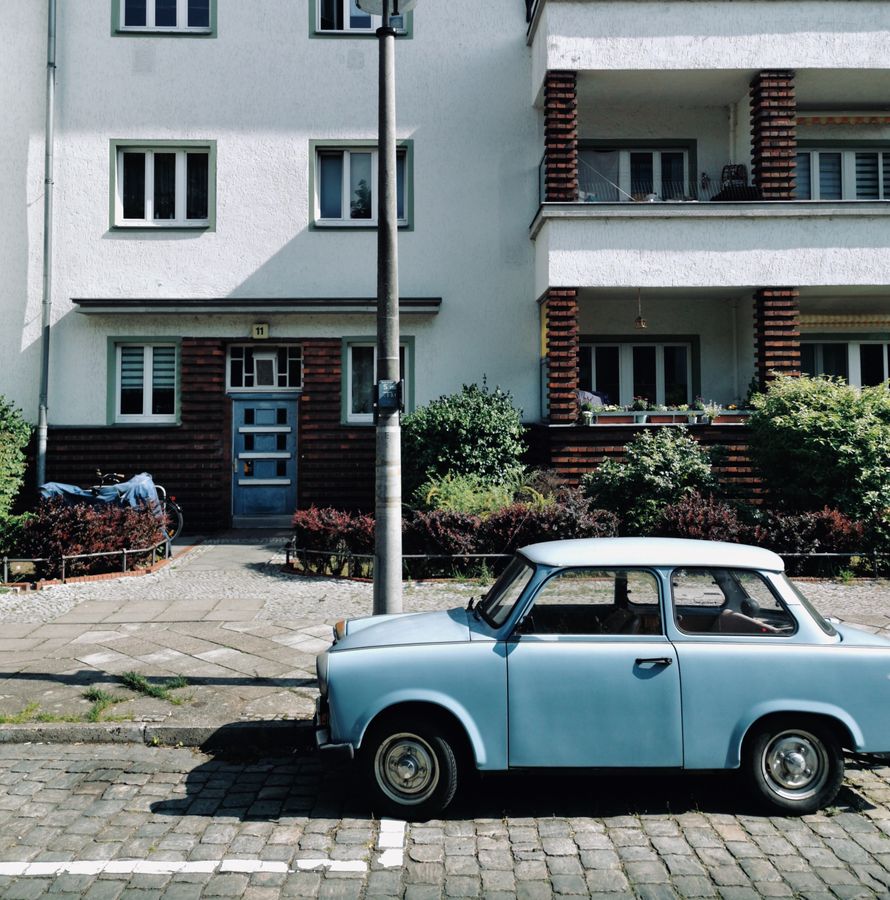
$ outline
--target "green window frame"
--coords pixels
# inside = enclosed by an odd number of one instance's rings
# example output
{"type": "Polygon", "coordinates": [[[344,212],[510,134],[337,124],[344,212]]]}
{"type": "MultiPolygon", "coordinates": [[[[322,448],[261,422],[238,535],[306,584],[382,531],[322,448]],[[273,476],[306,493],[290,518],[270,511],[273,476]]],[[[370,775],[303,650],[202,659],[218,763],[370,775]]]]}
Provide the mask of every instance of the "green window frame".
{"type": "Polygon", "coordinates": [[[216,226],[216,140],[190,141],[112,139],[110,143],[110,179],[109,220],[111,229],[173,229],[214,231],[216,226]],[[141,211],[141,217],[133,214],[141,211]]]}
{"type": "Polygon", "coordinates": [[[179,338],[151,337],[109,337],[107,348],[107,420],[109,424],[124,425],[178,425],[180,418],[180,378],[181,358],[179,338]]]}
{"type": "MultiPolygon", "coordinates": [[[[309,20],[309,36],[313,38],[357,38],[361,39],[376,38],[376,30],[381,24],[381,16],[370,16],[371,22],[370,27],[360,26],[353,27],[349,21],[349,16],[351,0],[308,0],[309,20]]],[[[413,12],[403,13],[404,24],[402,28],[395,28],[398,37],[413,37],[413,12]]]]}
{"type": "MultiPolygon", "coordinates": [[[[374,420],[372,407],[373,385],[376,378],[376,338],[372,336],[350,336],[342,338],[341,348],[341,423],[349,425],[373,425],[374,420]]],[[[410,413],[414,406],[415,339],[411,336],[402,336],[400,340],[400,357],[403,361],[401,375],[405,385],[405,411],[410,413]]]]}
{"type": "Polygon", "coordinates": [[[213,38],[217,36],[217,0],[111,0],[111,32],[113,36],[150,37],[182,37],[213,38]],[[173,13],[173,24],[168,18],[173,13]]]}
{"type": "MultiPolygon", "coordinates": [[[[376,140],[310,140],[310,167],[309,186],[312,230],[362,230],[375,229],[377,224],[377,190],[378,156],[376,140]],[[359,186],[363,184],[369,194],[359,195],[359,186]],[[331,184],[335,186],[336,196],[329,196],[331,184]],[[340,214],[330,214],[333,206],[340,214]]],[[[398,229],[412,232],[414,225],[414,140],[397,140],[397,176],[401,173],[400,181],[398,229]]]]}

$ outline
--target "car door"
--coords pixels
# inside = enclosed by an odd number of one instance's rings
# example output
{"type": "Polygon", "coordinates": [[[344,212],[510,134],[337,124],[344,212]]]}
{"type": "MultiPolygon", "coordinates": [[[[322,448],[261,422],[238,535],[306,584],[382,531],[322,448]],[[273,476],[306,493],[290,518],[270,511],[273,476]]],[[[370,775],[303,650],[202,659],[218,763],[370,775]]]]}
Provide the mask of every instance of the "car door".
{"type": "Polygon", "coordinates": [[[678,767],[682,765],[682,730],[679,674],[675,650],[665,634],[658,578],[649,570],[572,568],[558,571],[541,586],[527,612],[507,642],[508,714],[508,755],[510,767],[678,767]]]}

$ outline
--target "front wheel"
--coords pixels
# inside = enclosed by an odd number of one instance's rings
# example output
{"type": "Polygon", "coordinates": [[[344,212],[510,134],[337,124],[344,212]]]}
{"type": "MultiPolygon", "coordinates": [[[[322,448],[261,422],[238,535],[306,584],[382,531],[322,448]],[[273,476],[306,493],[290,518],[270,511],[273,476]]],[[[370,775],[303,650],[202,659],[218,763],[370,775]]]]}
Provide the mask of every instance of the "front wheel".
{"type": "Polygon", "coordinates": [[[844,775],[844,762],[839,742],[831,730],[818,722],[804,721],[799,724],[791,722],[776,722],[760,726],[752,735],[748,744],[744,765],[749,782],[762,801],[773,810],[796,815],[810,814],[831,803],[840,789],[844,775]]]}
{"type": "Polygon", "coordinates": [[[403,818],[429,818],[439,813],[447,807],[456,793],[458,781],[458,767],[454,747],[454,741],[449,732],[433,721],[419,719],[409,723],[390,721],[374,727],[364,740],[362,751],[362,767],[371,791],[376,812],[384,813],[403,818]]]}

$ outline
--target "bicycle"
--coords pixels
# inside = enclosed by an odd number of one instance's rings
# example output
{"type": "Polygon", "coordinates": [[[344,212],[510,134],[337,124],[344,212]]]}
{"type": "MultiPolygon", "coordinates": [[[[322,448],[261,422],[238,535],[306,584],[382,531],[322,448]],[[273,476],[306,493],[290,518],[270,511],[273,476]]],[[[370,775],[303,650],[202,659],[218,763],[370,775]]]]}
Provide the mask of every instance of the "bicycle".
{"type": "MultiPolygon", "coordinates": [[[[174,495],[169,495],[163,486],[154,481],[154,486],[157,492],[161,510],[163,514],[168,537],[170,541],[175,540],[182,531],[184,523],[183,513],[174,495]]],[[[99,497],[102,488],[120,484],[127,480],[125,475],[115,472],[103,473],[101,469],[96,468],[96,475],[98,483],[91,486],[90,490],[94,496],[99,497]]]]}

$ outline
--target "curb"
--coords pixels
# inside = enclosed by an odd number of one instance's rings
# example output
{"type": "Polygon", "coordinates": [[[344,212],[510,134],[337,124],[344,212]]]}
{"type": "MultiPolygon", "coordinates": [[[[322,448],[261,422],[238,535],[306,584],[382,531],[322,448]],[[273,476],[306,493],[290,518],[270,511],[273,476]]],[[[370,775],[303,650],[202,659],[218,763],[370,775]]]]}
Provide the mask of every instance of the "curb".
{"type": "Polygon", "coordinates": [[[256,751],[307,750],[315,746],[314,723],[309,720],[287,720],[283,721],[239,722],[220,725],[159,725],[134,723],[82,724],[55,723],[24,725],[0,725],[0,744],[48,743],[53,744],[87,743],[92,744],[141,744],[152,747],[178,747],[199,749],[213,753],[256,751]]]}

